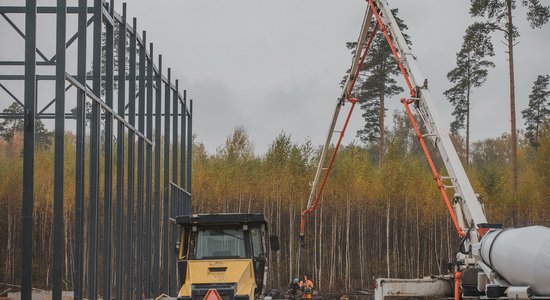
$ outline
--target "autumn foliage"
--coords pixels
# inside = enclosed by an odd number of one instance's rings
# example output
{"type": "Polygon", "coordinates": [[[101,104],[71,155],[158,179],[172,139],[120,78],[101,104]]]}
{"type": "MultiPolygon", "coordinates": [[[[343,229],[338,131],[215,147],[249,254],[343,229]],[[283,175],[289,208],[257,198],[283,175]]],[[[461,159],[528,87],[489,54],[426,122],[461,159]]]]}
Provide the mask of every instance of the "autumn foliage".
{"type": "MultiPolygon", "coordinates": [[[[420,277],[432,274],[446,274],[448,262],[452,262],[457,252],[459,240],[424,157],[406,119],[400,113],[394,117],[394,125],[387,133],[387,151],[382,165],[377,163],[378,149],[355,144],[345,145],[339,153],[318,211],[308,219],[305,252],[300,252],[298,238],[299,217],[307,199],[319,148],[308,141],[294,142],[289,134],[282,133],[275,138],[265,154],[254,154],[253,145],[243,128],[236,128],[214,155],[207,152],[203,144],[195,143],[193,157],[193,212],[264,212],[270,223],[270,232],[280,236],[281,251],[270,254],[270,287],[284,289],[291,279],[298,276],[300,257],[304,256],[305,270],[321,291],[337,291],[372,288],[372,277],[420,277]]],[[[527,140],[519,144],[519,188],[516,194],[511,187],[509,160],[510,142],[507,135],[475,142],[471,148],[471,162],[467,170],[475,190],[479,193],[490,222],[501,223],[505,226],[550,225],[550,132],[546,129],[540,139],[540,146],[534,150],[527,140]]],[[[0,266],[0,282],[18,283],[21,261],[19,245],[22,184],[22,135],[17,133],[11,141],[0,141],[0,266]]],[[[52,207],[53,203],[53,147],[36,151],[34,241],[34,278],[36,287],[47,288],[50,280],[52,207]]],[[[74,200],[74,136],[66,133],[65,217],[66,237],[65,283],[67,290],[72,287],[74,200]]],[[[464,152],[461,140],[454,138],[460,154],[464,152]]]]}

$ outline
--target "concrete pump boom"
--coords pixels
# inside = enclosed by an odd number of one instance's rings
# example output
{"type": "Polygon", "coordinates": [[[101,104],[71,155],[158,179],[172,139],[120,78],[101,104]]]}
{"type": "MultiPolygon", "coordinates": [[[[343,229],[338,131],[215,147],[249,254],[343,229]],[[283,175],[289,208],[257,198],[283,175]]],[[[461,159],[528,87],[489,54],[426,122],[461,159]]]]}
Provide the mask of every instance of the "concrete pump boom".
{"type": "Polygon", "coordinates": [[[385,0],[368,0],[367,14],[373,13],[390,47],[407,84],[411,97],[402,101],[427,158],[436,181],[462,240],[453,273],[454,299],[458,300],[462,297],[479,298],[531,299],[534,294],[537,298],[550,299],[550,228],[537,226],[514,229],[500,229],[500,225],[488,223],[481,204],[473,189],[448,133],[441,123],[425,77],[421,73],[414,57],[385,0]],[[449,176],[440,176],[425,143],[426,137],[438,150],[449,176]],[[422,134],[409,105],[413,105],[424,122],[427,132],[422,134]],[[454,189],[454,204],[452,208],[446,192],[447,189],[454,189]],[[443,180],[449,180],[451,185],[444,185],[443,180]]]}
{"type": "MultiPolygon", "coordinates": [[[[541,299],[550,299],[550,228],[539,226],[520,228],[500,229],[500,225],[488,224],[486,217],[480,202],[472,187],[448,133],[442,125],[425,78],[420,72],[416,60],[403,36],[400,29],[385,0],[368,0],[369,5],[367,15],[372,11],[390,47],[408,86],[411,97],[402,101],[424,151],[442,195],[446,202],[458,232],[463,237],[453,270],[452,280],[455,300],[466,297],[478,299],[483,298],[530,299],[534,296],[541,299]],[[446,177],[440,176],[434,165],[424,139],[431,141],[440,154],[448,174],[446,177]],[[422,134],[410,108],[412,103],[423,120],[427,132],[422,134]],[[448,188],[455,190],[453,211],[446,192],[448,188]],[[442,180],[450,180],[451,185],[443,185],[442,180]]],[[[416,295],[433,295],[428,289],[416,295]]],[[[442,297],[447,296],[441,288],[442,297]]],[[[410,287],[419,287],[413,282],[410,287]]],[[[377,286],[378,295],[383,295],[377,286]]],[[[381,291],[383,282],[379,281],[381,291]]],[[[403,291],[394,289],[394,293],[403,291]]]]}
{"type": "Polygon", "coordinates": [[[314,179],[311,185],[311,189],[306,208],[302,213],[301,218],[300,230],[301,244],[303,247],[303,239],[305,228],[305,217],[316,209],[321,197],[324,187],[329,175],[336,155],[338,151],[354,108],[358,100],[352,97],[352,93],[360,71],[376,32],[378,28],[377,23],[370,31],[370,37],[369,32],[373,13],[368,11],[364,18],[360,36],[359,37],[352,62],[351,68],[344,85],[341,97],[337,100],[334,111],[328,130],[326,139],[322,149],[314,179]],[[343,126],[339,134],[339,138],[333,151],[327,167],[324,167],[326,157],[330,147],[335,127],[338,120],[341,108],[346,102],[350,102],[351,106],[343,126]],[[321,181],[321,173],[325,172],[321,181]]]}
{"type": "MultiPolygon", "coordinates": [[[[399,64],[403,66],[404,70],[404,76],[409,78],[410,83],[408,83],[411,94],[411,99],[415,101],[415,106],[423,119],[425,127],[427,131],[422,137],[427,137],[437,149],[445,165],[448,175],[447,177],[440,176],[440,180],[449,180],[452,184],[444,186],[445,189],[452,188],[455,192],[455,201],[460,201],[462,213],[466,219],[467,223],[463,223],[459,208],[455,208],[456,215],[462,230],[466,231],[471,224],[477,227],[480,224],[486,224],[487,220],[481,205],[466,174],[465,170],[451,141],[448,131],[443,127],[438,114],[431,94],[427,86],[424,82],[427,82],[417,65],[416,60],[385,1],[379,0],[371,0],[369,10],[379,9],[380,13],[376,15],[378,19],[383,25],[389,33],[388,42],[395,45],[396,57],[399,64]]],[[[477,242],[477,235],[474,241],[477,242]]]]}
{"type": "Polygon", "coordinates": [[[314,179],[311,185],[311,189],[307,204],[307,209],[311,209],[314,204],[320,182],[322,171],[327,169],[323,167],[328,152],[334,131],[342,105],[351,95],[354,85],[362,63],[361,55],[364,51],[367,45],[368,31],[371,24],[372,15],[372,11],[365,15],[363,22],[360,36],[358,40],[349,74],[346,79],[343,89],[341,97],[336,103],[336,104],[332,119],[329,126],[326,139],[322,149],[314,179]]]}
{"type": "MultiPolygon", "coordinates": [[[[306,209],[302,214],[302,219],[300,229],[303,237],[306,215],[314,211],[321,196],[325,182],[330,172],[332,163],[339,147],[339,142],[333,152],[328,167],[324,166],[342,105],[347,101],[353,102],[344,127],[340,133],[340,141],[344,133],[355,102],[352,101],[351,95],[373,38],[379,28],[384,32],[401,68],[411,94],[411,100],[416,100],[416,106],[425,123],[427,133],[422,135],[422,139],[426,137],[435,145],[444,161],[449,176],[440,176],[435,168],[432,168],[441,191],[447,203],[459,234],[463,236],[470,226],[477,228],[479,224],[487,223],[482,207],[467,177],[464,169],[450,139],[449,134],[440,124],[436,109],[427,86],[421,85],[425,80],[417,66],[416,61],[391,12],[383,0],[370,1],[365,15],[349,73],[344,84],[341,98],[337,101],[321,153],[309,196],[306,209]],[[445,190],[450,188],[455,190],[454,208],[447,198],[445,190]],[[444,185],[442,180],[448,180],[451,184],[444,185]],[[320,178],[324,170],[323,180],[320,178]]],[[[470,231],[469,237],[472,242],[478,242],[478,231],[470,231]]],[[[425,152],[430,160],[429,153],[425,152]]]]}
{"type": "Polygon", "coordinates": [[[455,300],[465,297],[475,299],[487,298],[516,299],[542,299],[550,299],[550,228],[539,226],[502,230],[498,224],[488,224],[483,208],[466,174],[465,170],[451,141],[448,131],[442,125],[425,77],[421,74],[414,56],[385,0],[366,0],[368,6],[365,15],[349,73],[343,88],[342,97],[338,99],[312,185],[306,208],[302,213],[300,232],[301,246],[304,247],[305,216],[315,211],[318,204],[352,112],[357,100],[351,96],[360,71],[373,39],[379,29],[382,33],[389,45],[408,87],[410,97],[401,100],[410,119],[440,191],[445,201],[457,232],[462,238],[452,275],[437,276],[424,279],[378,279],[375,300],[381,300],[388,296],[448,298],[451,285],[455,300]],[[328,164],[325,168],[326,158],[341,108],[347,100],[352,103],[339,138],[328,164]],[[447,171],[447,176],[441,176],[431,157],[426,141],[430,141],[439,153],[447,171]],[[423,122],[425,132],[422,132],[411,109],[413,105],[423,122]],[[449,200],[447,193],[449,189],[454,191],[453,202],[449,200]]]}

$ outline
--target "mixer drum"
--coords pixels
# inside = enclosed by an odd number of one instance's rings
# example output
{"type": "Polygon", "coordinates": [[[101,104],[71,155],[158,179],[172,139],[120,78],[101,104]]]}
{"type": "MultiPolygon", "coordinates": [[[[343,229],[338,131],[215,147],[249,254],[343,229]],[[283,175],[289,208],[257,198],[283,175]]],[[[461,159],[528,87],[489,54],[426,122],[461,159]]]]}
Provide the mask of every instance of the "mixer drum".
{"type": "Polygon", "coordinates": [[[487,233],[481,241],[481,255],[484,262],[488,265],[502,277],[515,286],[530,286],[534,295],[541,296],[546,296],[550,295],[550,228],[539,226],[531,226],[533,227],[513,228],[501,230],[493,230],[487,233]]]}

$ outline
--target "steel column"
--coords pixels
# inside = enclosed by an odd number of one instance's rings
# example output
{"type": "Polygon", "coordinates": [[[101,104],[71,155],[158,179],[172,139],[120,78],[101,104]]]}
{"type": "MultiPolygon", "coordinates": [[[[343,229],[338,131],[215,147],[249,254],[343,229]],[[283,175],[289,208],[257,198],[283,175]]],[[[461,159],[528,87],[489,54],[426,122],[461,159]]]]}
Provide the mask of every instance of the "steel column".
{"type": "Polygon", "coordinates": [[[164,128],[164,178],[163,182],[164,184],[163,188],[164,192],[163,195],[163,240],[162,247],[163,251],[162,258],[162,274],[163,278],[162,287],[162,291],[167,294],[169,293],[169,269],[168,271],[169,263],[169,251],[168,253],[169,239],[169,193],[170,171],[170,100],[171,92],[170,88],[171,76],[171,69],[167,68],[167,81],[165,84],[165,105],[164,128]]]}
{"type": "MultiPolygon", "coordinates": [[[[111,112],[105,110],[105,134],[104,138],[105,143],[104,180],[104,208],[103,212],[104,216],[103,226],[104,230],[103,245],[103,299],[110,299],[112,291],[112,214],[113,168],[113,143],[112,139],[113,133],[113,117],[111,112]]],[[[105,44],[105,101],[108,107],[113,109],[114,95],[113,91],[114,87],[114,83],[113,79],[114,73],[114,27],[106,23],[105,44]]],[[[112,6],[109,13],[114,14],[112,6]]]]}
{"type": "Polygon", "coordinates": [[[175,85],[176,87],[173,91],[172,100],[172,105],[173,109],[172,118],[173,123],[172,126],[173,130],[172,137],[172,151],[173,155],[172,160],[172,181],[177,184],[178,180],[178,144],[179,146],[178,137],[178,122],[179,108],[178,110],[179,103],[178,99],[179,93],[179,80],[175,80],[175,85]]]}
{"type": "MultiPolygon", "coordinates": [[[[144,186],[144,142],[142,138],[138,138],[138,169],[137,192],[137,217],[136,232],[137,236],[136,247],[136,267],[137,271],[136,276],[136,293],[138,299],[142,299],[142,283],[143,253],[142,249],[143,239],[143,216],[144,186]]],[[[146,42],[146,34],[143,30],[143,42],[140,47],[139,68],[139,106],[138,129],[143,135],[145,132],[145,122],[144,118],[145,114],[145,83],[146,71],[145,67],[146,61],[146,52],[145,48],[146,42]]]]}
{"type": "MultiPolygon", "coordinates": [[[[178,116],[178,107],[179,81],[175,80],[176,89],[173,92],[173,113],[172,115],[173,119],[172,152],[172,181],[177,184],[178,180],[178,116]]],[[[170,274],[170,281],[169,290],[170,294],[175,295],[177,292],[177,282],[176,255],[174,250],[177,238],[177,230],[178,226],[175,224],[170,225],[171,236],[171,240],[168,247],[170,256],[168,267],[170,274]]],[[[171,202],[170,203],[170,216],[175,220],[177,213],[176,191],[172,191],[170,195],[171,202]]]]}
{"type": "MultiPolygon", "coordinates": [[[[126,255],[127,259],[125,275],[127,280],[126,285],[128,293],[126,299],[132,299],[133,297],[133,262],[133,235],[134,213],[134,174],[135,170],[134,166],[135,160],[135,135],[131,130],[128,134],[128,172],[127,211],[127,232],[126,255]]],[[[129,115],[129,123],[133,126],[135,126],[135,116],[136,86],[136,43],[137,43],[135,30],[137,23],[137,19],[133,17],[133,26],[134,32],[130,34],[129,73],[128,93],[129,115]]]]}
{"type": "MultiPolygon", "coordinates": [[[[193,113],[193,101],[191,98],[189,105],[189,113],[188,124],[187,141],[188,139],[187,148],[187,182],[186,191],[190,194],[192,194],[192,148],[193,144],[192,129],[192,124],[194,116],[193,113]]],[[[188,211],[185,213],[191,214],[191,203],[189,203],[188,211]]]]}
{"type": "MultiPolygon", "coordinates": [[[[123,268],[124,258],[123,254],[124,226],[124,161],[125,131],[123,122],[119,122],[117,133],[117,186],[116,213],[117,217],[116,228],[117,235],[115,255],[115,299],[123,299],[124,295],[123,278],[123,268]]],[[[119,24],[118,37],[118,115],[125,115],[125,74],[126,46],[125,42],[126,24],[126,3],[123,3],[123,8],[122,23],[119,24]]]]}
{"type": "MultiPolygon", "coordinates": [[[[146,154],[146,183],[147,191],[146,195],[145,218],[146,222],[145,239],[146,243],[145,264],[144,271],[145,269],[145,298],[149,298],[151,295],[151,265],[152,247],[151,243],[152,239],[152,230],[151,226],[152,214],[152,198],[153,194],[152,171],[152,163],[153,159],[152,150],[153,145],[147,145],[146,154]]],[[[152,141],[153,135],[153,44],[150,42],[149,49],[150,47],[149,54],[150,56],[147,61],[147,138],[152,141]]]]}
{"type": "Polygon", "coordinates": [[[159,296],[159,283],[160,271],[159,267],[160,257],[160,208],[161,202],[160,198],[161,178],[161,172],[160,168],[161,162],[161,129],[162,123],[161,125],[162,81],[162,55],[159,55],[158,60],[158,72],[156,78],[156,92],[155,125],[155,183],[154,212],[153,216],[154,248],[153,264],[152,273],[154,274],[152,280],[153,296],[159,296]]]}
{"type": "MultiPolygon", "coordinates": [[[[81,300],[83,296],[82,292],[83,278],[83,212],[84,192],[85,188],[84,183],[85,161],[85,137],[86,117],[85,113],[86,101],[86,97],[85,92],[79,90],[77,94],[77,108],[76,112],[77,116],[76,127],[76,159],[75,166],[76,170],[75,197],[75,221],[74,228],[75,236],[73,285],[74,283],[74,299],[81,300]]],[[[77,70],[79,83],[86,85],[86,49],[87,27],[86,19],[87,17],[87,0],[79,0],[78,29],[78,63],[77,70]]]]}
{"type": "MultiPolygon", "coordinates": [[[[99,183],[99,143],[100,111],[99,103],[93,101],[92,106],[92,113],[90,123],[90,160],[89,183],[89,222],[88,233],[88,266],[87,270],[88,282],[88,298],[91,300],[97,300],[97,255],[98,239],[97,235],[98,225],[98,205],[99,183]]],[[[102,27],[102,0],[94,0],[94,29],[93,66],[93,92],[96,96],[101,94],[101,49],[102,27]]]]}
{"type": "Polygon", "coordinates": [[[182,186],[190,185],[190,163],[192,147],[191,127],[191,108],[187,108],[186,92],[179,94],[179,81],[173,83],[170,68],[166,78],[162,73],[162,56],[155,67],[152,43],[148,54],[145,31],[142,38],[138,35],[136,18],[130,26],[126,22],[126,4],[121,15],[114,12],[114,0],[94,0],[92,7],[87,7],[90,0],[79,0],[76,7],[67,7],[67,0],[56,0],[57,6],[37,7],[36,0],[28,0],[25,5],[15,6],[0,5],[0,14],[19,35],[25,39],[25,60],[0,61],[1,66],[25,66],[25,74],[0,74],[0,80],[24,81],[24,99],[19,99],[5,86],[0,83],[0,88],[24,108],[22,113],[0,113],[0,119],[24,119],[23,182],[21,217],[21,271],[22,299],[31,299],[32,285],[39,277],[33,273],[33,250],[34,160],[37,153],[35,146],[35,119],[54,119],[55,129],[54,140],[53,217],[47,221],[52,224],[51,268],[50,279],[53,299],[61,299],[63,287],[73,288],[75,299],[117,299],[148,298],[164,293],[177,292],[176,256],[172,248],[177,239],[177,234],[169,219],[189,210],[189,195],[182,186]],[[75,148],[75,182],[74,227],[74,236],[65,236],[64,204],[65,147],[65,121],[73,119],[76,125],[75,148]],[[49,60],[36,46],[37,13],[56,14],[56,52],[49,60]],[[38,81],[55,81],[55,98],[48,100],[41,110],[37,107],[38,81]],[[78,40],[75,75],[67,74],[67,48],[78,40]],[[93,23],[92,73],[87,75],[87,27],[93,23]],[[67,40],[67,17],[69,13],[78,14],[78,32],[67,40]],[[66,91],[76,88],[76,108],[67,114],[66,91]],[[7,15],[25,13],[25,34],[7,15]],[[37,65],[44,66],[45,74],[36,75],[37,65]],[[89,148],[86,144],[87,135],[87,120],[89,120],[89,148]],[[118,90],[118,103],[114,104],[115,90],[118,90]],[[91,112],[87,112],[87,100],[91,101],[91,112]],[[129,55],[126,47],[126,35],[129,40],[129,55]],[[37,62],[37,57],[42,57],[45,61],[37,62]],[[64,274],[67,270],[72,270],[72,274],[64,274]],[[117,154],[113,153],[115,141],[117,154]],[[117,57],[113,56],[118,45],[117,57]],[[113,137],[115,126],[117,138],[113,137]]]}
{"type": "Polygon", "coordinates": [[[56,29],[56,54],[57,58],[56,65],[56,70],[55,93],[56,97],[55,114],[55,124],[54,193],[53,215],[52,260],[52,300],[61,300],[63,287],[62,281],[63,277],[64,237],[64,149],[65,127],[65,58],[66,20],[66,0],[57,0],[56,29]]]}
{"type": "Polygon", "coordinates": [[[187,90],[183,90],[183,97],[182,114],[181,119],[182,117],[181,126],[181,154],[180,187],[185,189],[186,185],[186,161],[187,129],[187,95],[187,90]]]}
{"type": "Polygon", "coordinates": [[[33,216],[34,194],[34,174],[35,122],[36,104],[35,100],[36,92],[36,11],[36,0],[26,0],[25,23],[25,59],[24,106],[24,129],[23,170],[23,196],[21,218],[21,251],[22,257],[21,272],[22,300],[31,300],[32,287],[33,241],[33,216]]]}

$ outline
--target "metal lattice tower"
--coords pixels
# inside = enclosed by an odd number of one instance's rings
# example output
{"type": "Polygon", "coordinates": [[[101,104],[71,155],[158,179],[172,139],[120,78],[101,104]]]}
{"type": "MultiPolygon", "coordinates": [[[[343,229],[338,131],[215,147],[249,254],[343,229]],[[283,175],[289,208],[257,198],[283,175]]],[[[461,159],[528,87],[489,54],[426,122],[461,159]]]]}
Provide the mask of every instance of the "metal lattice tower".
{"type": "Polygon", "coordinates": [[[193,101],[187,99],[187,93],[171,75],[171,68],[164,76],[161,55],[155,60],[152,43],[147,43],[146,32],[138,33],[136,17],[128,24],[125,3],[121,14],[114,12],[114,1],[96,0],[79,0],[77,6],[67,6],[67,0],[57,0],[57,6],[38,6],[36,0],[27,0],[24,6],[0,6],[0,14],[5,22],[0,27],[6,30],[13,29],[24,41],[24,57],[10,61],[0,61],[0,89],[22,108],[23,113],[0,113],[0,119],[23,119],[24,123],[23,177],[21,223],[21,275],[22,299],[31,299],[32,282],[35,187],[35,120],[50,119],[54,121],[54,205],[51,268],[53,299],[61,299],[63,273],[65,269],[64,254],[66,250],[64,220],[64,192],[65,134],[68,129],[67,122],[74,122],[76,163],[75,204],[69,209],[74,212],[74,236],[70,239],[74,253],[73,287],[76,299],[111,299],[138,299],[155,296],[161,293],[173,294],[178,287],[175,252],[171,250],[177,237],[176,228],[170,221],[178,215],[191,214],[191,177],[193,101]],[[37,45],[37,25],[55,28],[55,55],[49,57],[37,45]],[[55,98],[45,104],[39,90],[42,82],[55,82],[55,98]],[[56,24],[39,24],[36,17],[41,14],[56,15],[56,24]],[[67,14],[77,16],[76,33],[67,39],[67,31],[71,32],[67,14]],[[76,41],[76,59],[66,54],[76,41]],[[5,85],[7,81],[20,83],[19,91],[5,85]],[[24,17],[25,26],[22,30],[13,20],[24,17]],[[92,44],[87,43],[88,27],[92,27],[92,44]],[[22,68],[25,73],[14,74],[13,69],[22,68]],[[73,75],[69,69],[75,66],[77,71],[73,75]],[[18,92],[24,95],[22,100],[17,97],[18,92]],[[87,111],[87,104],[91,104],[91,111],[87,111]],[[67,109],[77,106],[71,113],[67,109]]]}

